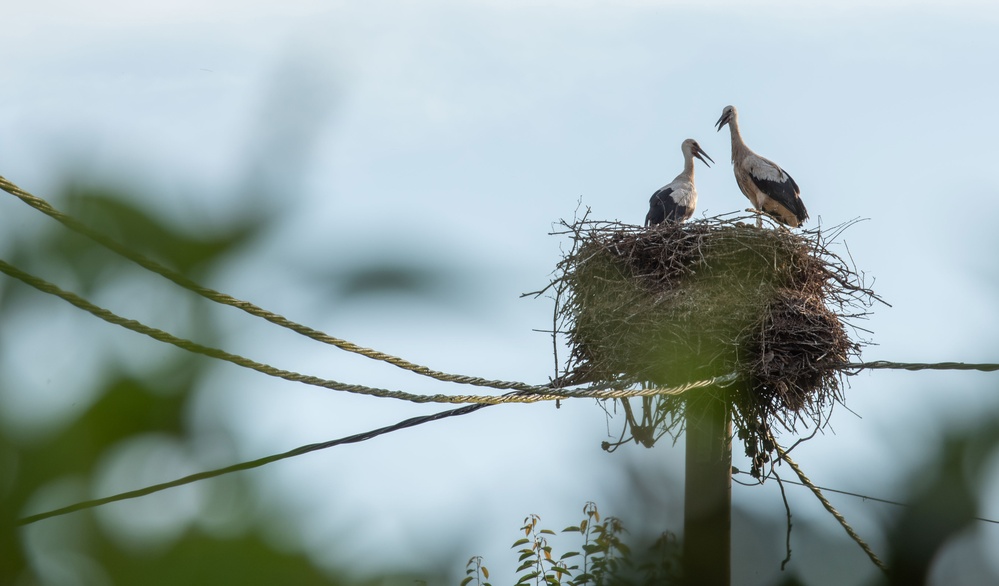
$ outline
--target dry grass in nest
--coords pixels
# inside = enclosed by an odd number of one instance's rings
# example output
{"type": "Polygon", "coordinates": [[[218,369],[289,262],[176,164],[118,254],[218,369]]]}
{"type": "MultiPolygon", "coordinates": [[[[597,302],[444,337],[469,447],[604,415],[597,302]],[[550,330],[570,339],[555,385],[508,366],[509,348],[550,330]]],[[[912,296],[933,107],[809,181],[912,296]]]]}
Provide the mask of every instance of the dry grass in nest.
{"type": "Polygon", "coordinates": [[[817,229],[793,233],[783,228],[756,228],[754,218],[723,216],[679,224],[667,224],[648,229],[614,223],[599,223],[586,220],[562,224],[573,245],[559,265],[551,288],[556,294],[555,331],[566,336],[571,351],[563,372],[553,384],[565,386],[586,382],[606,382],[620,386],[641,385],[671,386],[737,372],[741,382],[730,387],[645,400],[640,423],[625,400],[624,406],[633,438],[649,445],[664,433],[679,431],[685,401],[721,398],[731,402],[734,424],[758,470],[771,448],[773,425],[792,432],[801,421],[821,427],[833,405],[842,401],[841,366],[859,353],[860,345],[846,334],[848,319],[862,317],[877,297],[862,285],[862,278],[826,247],[846,226],[834,229],[830,238],[817,229]]]}

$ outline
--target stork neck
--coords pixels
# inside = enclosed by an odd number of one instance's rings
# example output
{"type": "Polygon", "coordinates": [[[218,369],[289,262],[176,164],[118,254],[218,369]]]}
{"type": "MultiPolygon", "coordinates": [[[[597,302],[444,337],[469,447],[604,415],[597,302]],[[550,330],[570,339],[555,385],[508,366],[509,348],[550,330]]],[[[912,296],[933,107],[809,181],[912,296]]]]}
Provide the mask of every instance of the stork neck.
{"type": "Polygon", "coordinates": [[[740,155],[748,154],[749,150],[742,138],[736,119],[732,119],[729,123],[731,140],[732,154],[732,162],[734,163],[740,155]]]}
{"type": "Polygon", "coordinates": [[[685,156],[683,173],[680,175],[689,179],[689,180],[693,180],[694,174],[694,160],[693,156],[685,156]]]}

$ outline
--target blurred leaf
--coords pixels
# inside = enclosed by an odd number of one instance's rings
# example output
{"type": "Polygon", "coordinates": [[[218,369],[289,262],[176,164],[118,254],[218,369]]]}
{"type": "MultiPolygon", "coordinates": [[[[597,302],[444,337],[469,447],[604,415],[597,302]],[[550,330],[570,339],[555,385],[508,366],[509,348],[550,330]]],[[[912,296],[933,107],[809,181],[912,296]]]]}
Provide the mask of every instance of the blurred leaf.
{"type": "MultiPolygon", "coordinates": [[[[119,242],[162,261],[184,272],[216,260],[222,255],[245,243],[259,232],[265,221],[265,216],[260,212],[235,219],[231,226],[206,226],[200,218],[191,218],[190,223],[179,229],[151,214],[141,207],[134,197],[106,188],[94,188],[71,186],[68,190],[67,211],[94,229],[106,234],[119,242]]],[[[72,250],[66,250],[67,254],[73,254],[72,250]]]]}
{"type": "MultiPolygon", "coordinates": [[[[23,468],[19,487],[29,491],[56,477],[72,474],[88,475],[96,462],[107,449],[128,437],[139,434],[159,432],[174,436],[183,436],[183,417],[190,381],[177,381],[182,385],[170,394],[150,386],[147,382],[125,375],[119,375],[104,383],[96,401],[85,413],[57,434],[24,450],[24,456],[31,465],[23,468]]],[[[26,499],[27,493],[20,496],[26,499]]]]}
{"type": "Polygon", "coordinates": [[[999,421],[994,420],[981,427],[958,431],[946,439],[939,457],[920,466],[910,482],[910,486],[920,486],[908,500],[910,506],[906,507],[888,534],[890,548],[888,564],[891,569],[888,583],[899,586],[925,583],[938,553],[954,538],[974,522],[979,513],[980,503],[974,487],[984,485],[982,474],[999,445],[999,421]]]}
{"type": "MultiPolygon", "coordinates": [[[[7,444],[0,429],[0,446],[12,446],[17,470],[0,470],[0,474],[14,476],[10,491],[2,496],[0,523],[0,583],[34,583],[24,557],[32,545],[22,540],[24,533],[15,531],[13,521],[25,512],[24,506],[40,488],[68,478],[85,485],[96,464],[110,448],[137,435],[158,434],[180,438],[185,435],[185,417],[190,391],[206,371],[205,362],[187,355],[170,354],[170,358],[138,374],[124,374],[111,365],[105,367],[92,404],[61,429],[50,430],[19,445],[7,444]]],[[[269,217],[259,207],[249,213],[230,214],[225,226],[208,226],[202,217],[192,218],[182,226],[154,215],[128,194],[110,189],[69,186],[64,204],[58,206],[91,228],[136,251],[184,272],[206,267],[255,237],[269,217]]],[[[68,271],[79,282],[59,285],[82,292],[100,286],[114,287],[121,268],[132,263],[56,222],[46,222],[43,229],[18,235],[8,254],[19,266],[47,277],[51,272],[68,271]]],[[[129,555],[101,534],[94,523],[84,523],[79,535],[93,561],[113,578],[108,583],[184,583],[163,578],[178,570],[158,572],[153,562],[143,557],[132,561],[149,574],[140,579],[117,579],[117,571],[129,555]]],[[[40,293],[27,287],[9,286],[11,279],[3,279],[0,285],[0,317],[20,309],[14,302],[34,301],[40,293]]],[[[331,583],[315,571],[303,583],[331,583]]],[[[46,369],[49,356],[43,356],[26,368],[46,369]]],[[[196,325],[211,333],[210,320],[200,315],[196,325]]],[[[84,329],[73,344],[92,344],[84,329]]],[[[260,583],[265,571],[247,577],[248,583],[260,583]]],[[[297,558],[295,564],[307,575],[311,566],[297,558]]],[[[207,555],[209,548],[196,546],[188,553],[207,555]]],[[[36,325],[44,330],[45,322],[36,325]]]]}
{"type": "Polygon", "coordinates": [[[101,558],[112,582],[116,584],[142,584],[146,586],[172,586],[180,584],[216,584],[265,585],[282,584],[335,586],[350,582],[329,576],[318,569],[304,556],[276,551],[254,536],[246,536],[234,539],[218,540],[202,535],[193,534],[179,541],[170,549],[158,555],[133,556],[115,548],[106,547],[101,558]]]}
{"type": "Polygon", "coordinates": [[[331,296],[340,301],[349,301],[376,295],[396,295],[451,302],[465,299],[469,296],[467,283],[457,269],[440,264],[414,260],[402,260],[396,257],[366,257],[363,263],[332,270],[326,270],[314,273],[319,287],[329,290],[331,296]]]}

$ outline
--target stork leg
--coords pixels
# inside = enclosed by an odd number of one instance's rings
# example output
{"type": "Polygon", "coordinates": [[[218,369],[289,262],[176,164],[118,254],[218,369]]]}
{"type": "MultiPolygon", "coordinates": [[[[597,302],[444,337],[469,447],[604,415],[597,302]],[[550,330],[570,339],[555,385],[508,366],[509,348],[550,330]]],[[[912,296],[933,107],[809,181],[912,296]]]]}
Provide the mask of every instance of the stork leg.
{"type": "Polygon", "coordinates": [[[761,197],[757,201],[756,209],[757,219],[757,227],[762,229],[762,216],[764,212],[764,201],[761,197]]]}
{"type": "Polygon", "coordinates": [[[756,215],[756,223],[758,228],[762,228],[762,213],[760,209],[756,208],[746,208],[745,212],[756,215]]]}

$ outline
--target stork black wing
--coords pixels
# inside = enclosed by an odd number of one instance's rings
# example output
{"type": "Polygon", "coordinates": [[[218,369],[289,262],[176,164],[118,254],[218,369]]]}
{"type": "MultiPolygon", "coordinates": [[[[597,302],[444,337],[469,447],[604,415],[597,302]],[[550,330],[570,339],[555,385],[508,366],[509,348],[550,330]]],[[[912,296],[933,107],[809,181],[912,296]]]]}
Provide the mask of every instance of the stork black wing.
{"type": "Polygon", "coordinates": [[[799,195],[800,191],[792,177],[781,169],[782,178],[778,180],[762,179],[753,174],[749,174],[755,186],[778,204],[786,209],[797,218],[799,224],[803,222],[809,217],[806,209],[799,195]]]}
{"type": "Polygon", "coordinates": [[[672,197],[673,189],[667,186],[660,189],[650,198],[650,208],[646,217],[645,226],[652,226],[660,224],[665,221],[672,222],[680,222],[687,218],[687,207],[678,204],[672,197]]]}

